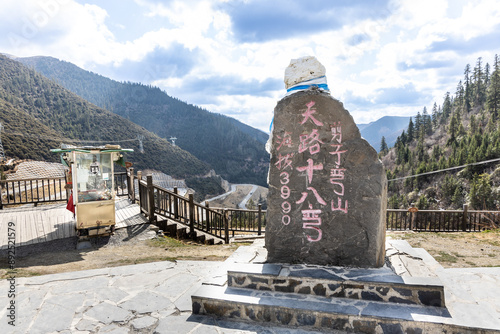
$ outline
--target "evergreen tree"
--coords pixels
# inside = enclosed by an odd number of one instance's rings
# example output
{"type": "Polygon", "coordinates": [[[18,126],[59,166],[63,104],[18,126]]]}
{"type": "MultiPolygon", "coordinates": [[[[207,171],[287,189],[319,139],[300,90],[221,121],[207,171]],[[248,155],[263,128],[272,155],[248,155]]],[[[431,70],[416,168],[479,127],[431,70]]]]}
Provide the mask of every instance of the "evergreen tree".
{"type": "Polygon", "coordinates": [[[474,106],[480,106],[484,103],[486,96],[486,91],[484,81],[484,74],[482,66],[482,57],[479,57],[476,63],[473,74],[474,90],[473,89],[474,102],[474,106]]]}
{"type": "Polygon", "coordinates": [[[486,63],[484,73],[484,83],[486,90],[489,87],[490,83],[490,67],[489,63],[486,63]]]}
{"type": "Polygon", "coordinates": [[[456,92],[455,95],[455,100],[454,100],[456,109],[457,108],[463,108],[464,103],[464,99],[465,91],[463,87],[462,81],[460,80],[457,86],[456,92]]]}
{"type": "Polygon", "coordinates": [[[443,116],[444,121],[446,121],[450,115],[452,111],[452,101],[450,97],[450,93],[448,92],[446,92],[442,110],[443,116]]]}
{"type": "Polygon", "coordinates": [[[477,124],[475,115],[471,115],[470,119],[469,130],[469,135],[474,135],[476,133],[477,129],[477,124]]]}
{"type": "Polygon", "coordinates": [[[383,155],[387,154],[387,153],[389,150],[388,146],[386,142],[386,140],[384,136],[382,136],[380,147],[380,153],[384,154],[383,155]]]}
{"type": "Polygon", "coordinates": [[[447,143],[448,146],[450,146],[457,143],[457,139],[459,132],[459,122],[457,113],[453,113],[453,115],[450,121],[449,127],[448,130],[449,137],[447,143]]]}
{"type": "Polygon", "coordinates": [[[464,86],[465,84],[464,92],[464,96],[463,107],[464,109],[468,114],[471,110],[471,104],[472,92],[470,78],[470,66],[471,65],[467,64],[464,71],[464,86]]]}
{"type": "Polygon", "coordinates": [[[424,107],[422,115],[422,126],[421,133],[425,134],[427,136],[432,134],[432,122],[431,118],[428,113],[426,107],[424,107]]]}
{"type": "Polygon", "coordinates": [[[487,93],[487,110],[491,113],[494,120],[498,118],[500,110],[500,61],[498,55],[495,55],[495,58],[493,68],[493,72],[491,76],[490,83],[487,93]]]}
{"type": "Polygon", "coordinates": [[[438,112],[438,108],[436,103],[435,101],[433,106],[432,113],[432,124],[433,128],[437,128],[439,115],[438,112]]]}
{"type": "Polygon", "coordinates": [[[418,138],[421,132],[423,126],[422,117],[420,113],[421,112],[418,112],[415,118],[415,126],[414,137],[417,138],[418,138]]]}
{"type": "Polygon", "coordinates": [[[411,117],[410,118],[407,133],[407,141],[410,142],[413,140],[415,133],[415,129],[414,124],[411,117]]]}
{"type": "Polygon", "coordinates": [[[473,209],[479,210],[483,210],[494,209],[494,203],[492,195],[492,190],[490,178],[489,174],[480,174],[482,175],[477,175],[473,178],[469,195],[471,205],[473,209]]]}

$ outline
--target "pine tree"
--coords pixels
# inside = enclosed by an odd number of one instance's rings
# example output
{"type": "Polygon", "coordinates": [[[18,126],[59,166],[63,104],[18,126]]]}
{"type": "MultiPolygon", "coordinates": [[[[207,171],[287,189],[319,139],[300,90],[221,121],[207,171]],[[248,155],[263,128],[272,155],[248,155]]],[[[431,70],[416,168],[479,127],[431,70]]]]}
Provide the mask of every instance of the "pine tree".
{"type": "Polygon", "coordinates": [[[475,66],[473,74],[474,88],[473,92],[474,100],[474,106],[480,106],[484,103],[486,96],[486,91],[484,83],[484,74],[482,66],[482,57],[479,57],[475,66]]]}
{"type": "Polygon", "coordinates": [[[452,111],[452,101],[450,97],[450,93],[448,92],[446,92],[442,110],[443,116],[444,121],[446,121],[450,115],[452,111]]]}
{"type": "Polygon", "coordinates": [[[455,95],[455,107],[458,108],[463,108],[464,103],[464,99],[465,91],[463,87],[462,81],[460,80],[457,86],[456,92],[455,95]]]}
{"type": "Polygon", "coordinates": [[[471,110],[471,100],[472,92],[470,78],[470,66],[471,65],[467,64],[464,71],[464,86],[465,84],[464,92],[464,96],[463,107],[464,109],[468,114],[471,110]]]}
{"type": "Polygon", "coordinates": [[[415,118],[415,130],[414,137],[417,138],[418,138],[421,132],[423,123],[422,121],[422,117],[420,113],[421,112],[418,112],[415,118]]]}
{"type": "Polygon", "coordinates": [[[434,129],[437,128],[439,115],[438,112],[438,108],[436,103],[435,101],[433,106],[432,113],[432,125],[434,129]]]}
{"type": "Polygon", "coordinates": [[[386,142],[386,140],[384,136],[382,136],[380,147],[380,153],[384,154],[383,155],[387,154],[387,153],[389,150],[388,146],[386,142]]]}
{"type": "Polygon", "coordinates": [[[492,195],[492,190],[490,178],[489,174],[482,174],[474,177],[471,184],[471,188],[469,194],[470,202],[473,209],[479,210],[483,210],[494,209],[494,203],[492,195]]]}
{"type": "Polygon", "coordinates": [[[490,83],[487,93],[487,110],[491,113],[494,120],[498,118],[500,110],[500,60],[497,54],[495,57],[493,68],[493,72],[491,76],[490,83]]]}
{"type": "Polygon", "coordinates": [[[427,111],[426,107],[424,107],[422,115],[422,126],[421,133],[425,134],[426,135],[431,135],[432,133],[432,122],[431,118],[427,112],[427,111]]]}
{"type": "Polygon", "coordinates": [[[415,133],[415,129],[414,124],[411,117],[410,118],[407,133],[407,141],[410,142],[413,140],[415,133]]]}
{"type": "Polygon", "coordinates": [[[489,63],[486,63],[484,73],[484,83],[486,90],[489,87],[490,83],[490,67],[489,63]]]}
{"type": "Polygon", "coordinates": [[[474,135],[476,133],[477,129],[477,124],[475,115],[471,115],[470,119],[469,130],[469,135],[474,135]]]}
{"type": "Polygon", "coordinates": [[[457,143],[457,139],[459,132],[459,122],[457,113],[453,113],[452,117],[451,118],[448,130],[449,137],[447,143],[448,146],[452,145],[457,143]]]}

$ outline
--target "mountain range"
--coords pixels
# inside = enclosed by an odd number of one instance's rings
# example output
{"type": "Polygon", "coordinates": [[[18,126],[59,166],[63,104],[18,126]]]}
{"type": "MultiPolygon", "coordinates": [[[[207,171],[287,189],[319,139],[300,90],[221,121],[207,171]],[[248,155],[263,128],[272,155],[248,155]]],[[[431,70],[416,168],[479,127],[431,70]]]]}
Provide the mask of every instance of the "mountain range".
{"type": "Polygon", "coordinates": [[[406,129],[407,129],[410,117],[398,116],[385,116],[375,121],[367,124],[357,124],[363,138],[367,140],[377,151],[380,151],[381,140],[384,136],[387,146],[391,147],[395,144],[397,137],[406,129]]]}
{"type": "Polygon", "coordinates": [[[73,64],[50,57],[39,56],[15,59],[84,99],[126,119],[165,139],[175,138],[175,145],[189,152],[215,170],[217,174],[232,183],[249,183],[267,186],[266,181],[269,157],[264,147],[268,134],[223,115],[213,113],[170,96],[159,88],[131,82],[118,82],[94,73],[82,69],[73,64]]]}
{"type": "MultiPolygon", "coordinates": [[[[136,151],[126,159],[134,161],[136,168],[154,168],[175,177],[188,179],[200,193],[208,193],[203,187],[213,190],[218,180],[204,177],[211,168],[219,175],[233,183],[251,183],[265,186],[269,158],[263,147],[269,135],[229,117],[213,113],[170,96],[159,88],[137,83],[115,81],[82,69],[73,64],[50,57],[43,56],[22,58],[11,56],[0,56],[0,119],[5,129],[4,143],[6,155],[19,158],[53,161],[58,159],[48,151],[61,143],[105,141],[111,143],[123,143],[123,147],[132,147],[136,151]],[[169,142],[169,138],[175,138],[175,145],[169,142]]],[[[391,147],[408,123],[408,117],[386,116],[374,122],[358,125],[364,138],[378,151],[383,136],[391,147]]]]}
{"type": "Polygon", "coordinates": [[[120,144],[124,147],[134,149],[134,153],[126,153],[126,161],[132,161],[137,170],[151,168],[151,166],[158,170],[178,178],[202,178],[207,183],[217,183],[214,179],[204,177],[210,174],[211,166],[179,147],[174,146],[165,139],[122,117],[92,104],[21,63],[0,55],[0,121],[3,127],[1,133],[5,156],[9,158],[55,161],[61,161],[58,156],[50,152],[50,149],[59,147],[61,143],[80,145],[101,145],[105,143],[120,144]],[[136,136],[142,137],[142,148],[136,136]]]}

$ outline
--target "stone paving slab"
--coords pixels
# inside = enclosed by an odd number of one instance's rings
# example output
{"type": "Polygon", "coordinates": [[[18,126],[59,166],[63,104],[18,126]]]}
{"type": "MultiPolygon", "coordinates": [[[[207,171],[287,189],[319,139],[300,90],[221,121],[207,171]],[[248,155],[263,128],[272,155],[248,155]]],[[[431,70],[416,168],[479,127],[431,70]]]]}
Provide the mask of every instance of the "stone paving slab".
{"type": "MultiPolygon", "coordinates": [[[[201,286],[202,282],[212,281],[224,285],[228,268],[237,264],[243,266],[247,263],[263,263],[265,259],[264,241],[260,240],[253,245],[240,247],[226,262],[198,262],[194,261],[160,262],[90,270],[15,279],[15,299],[7,297],[10,285],[7,280],[0,280],[0,333],[51,333],[62,334],[119,333],[171,333],[210,334],[261,333],[278,334],[321,333],[299,329],[261,325],[193,315],[188,307],[191,303],[191,294],[201,286]],[[15,303],[15,327],[8,325],[7,308],[13,299],[15,303]],[[153,298],[144,305],[138,302],[143,302],[149,297],[153,298]]],[[[491,328],[500,328],[500,268],[476,268],[472,269],[441,269],[432,277],[439,277],[445,286],[446,302],[451,313],[463,315],[464,324],[473,320],[476,325],[482,324],[491,328]]],[[[345,333],[340,331],[331,331],[338,334],[345,333]]],[[[413,270],[410,263],[409,272],[413,270]]]]}
{"type": "Polygon", "coordinates": [[[297,329],[286,329],[270,326],[238,323],[191,315],[191,295],[200,287],[203,282],[221,273],[228,263],[244,263],[255,259],[262,250],[256,250],[251,246],[243,246],[226,262],[203,262],[192,261],[160,262],[64,273],[25,278],[16,278],[15,298],[7,298],[10,285],[7,280],[0,281],[0,333],[50,333],[65,334],[116,333],[214,333],[218,334],[251,333],[284,333],[297,334],[305,332],[297,329]],[[8,324],[8,309],[12,299],[15,303],[15,327],[8,324]]]}

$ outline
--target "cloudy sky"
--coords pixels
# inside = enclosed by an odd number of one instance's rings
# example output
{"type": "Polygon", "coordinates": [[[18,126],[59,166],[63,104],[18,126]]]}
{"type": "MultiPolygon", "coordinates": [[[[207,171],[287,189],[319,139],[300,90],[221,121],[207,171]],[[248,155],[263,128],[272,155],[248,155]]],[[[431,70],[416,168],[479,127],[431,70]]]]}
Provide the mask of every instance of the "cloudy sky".
{"type": "Polygon", "coordinates": [[[325,67],[329,86],[334,97],[342,101],[358,123],[367,123],[386,115],[414,115],[424,107],[431,108],[434,102],[441,104],[446,91],[454,92],[466,64],[475,65],[478,56],[491,65],[495,54],[500,54],[500,0],[365,0],[39,0],[0,0],[0,52],[23,57],[41,55],[55,57],[116,80],[138,82],[158,86],[170,95],[213,112],[228,115],[267,132],[275,105],[285,92],[283,80],[285,70],[291,59],[309,55],[316,56],[325,67]]]}

